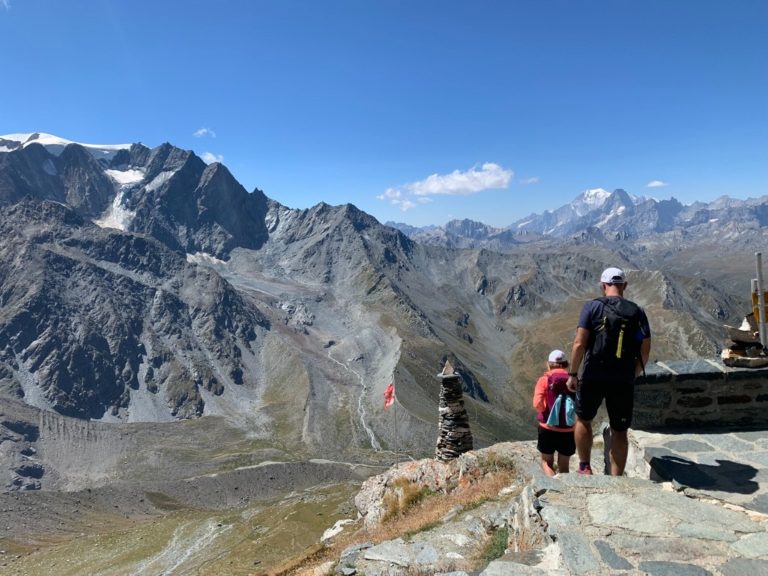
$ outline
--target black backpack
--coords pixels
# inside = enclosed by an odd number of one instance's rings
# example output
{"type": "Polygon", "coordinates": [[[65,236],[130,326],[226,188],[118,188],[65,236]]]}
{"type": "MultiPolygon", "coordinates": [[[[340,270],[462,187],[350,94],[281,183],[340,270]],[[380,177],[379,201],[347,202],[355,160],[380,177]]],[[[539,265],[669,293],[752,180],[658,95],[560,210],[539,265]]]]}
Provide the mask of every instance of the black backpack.
{"type": "Polygon", "coordinates": [[[640,351],[641,340],[637,339],[640,331],[641,313],[640,307],[628,300],[603,297],[596,299],[603,303],[602,312],[602,317],[598,326],[593,331],[590,352],[590,361],[619,372],[633,373],[640,351]]]}

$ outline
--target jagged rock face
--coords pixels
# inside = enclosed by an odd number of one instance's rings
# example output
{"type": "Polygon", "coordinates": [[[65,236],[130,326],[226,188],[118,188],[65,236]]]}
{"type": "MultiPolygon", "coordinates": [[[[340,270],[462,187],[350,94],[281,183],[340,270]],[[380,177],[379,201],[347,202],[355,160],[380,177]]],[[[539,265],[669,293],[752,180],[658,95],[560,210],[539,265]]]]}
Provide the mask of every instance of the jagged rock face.
{"type": "Polygon", "coordinates": [[[242,350],[246,350],[268,324],[266,319],[213,271],[188,265],[183,258],[152,239],[101,230],[62,205],[29,200],[4,210],[0,218],[0,235],[6,240],[0,248],[0,270],[4,270],[0,295],[0,359],[4,368],[0,386],[40,407],[49,407],[63,414],[87,418],[101,418],[106,412],[117,416],[129,408],[132,395],[141,389],[158,396],[158,404],[166,406],[171,416],[186,417],[203,414],[202,390],[221,395],[224,386],[243,384],[242,350]]]}
{"type": "Polygon", "coordinates": [[[288,210],[273,204],[269,215],[271,243],[265,248],[283,263],[282,272],[294,278],[302,278],[311,283],[320,282],[370,294],[386,276],[397,275],[398,271],[407,267],[416,245],[403,234],[390,228],[381,226],[374,218],[351,205],[333,207],[322,203],[308,210],[288,210]]]}
{"type": "Polygon", "coordinates": [[[266,209],[266,197],[259,191],[250,194],[238,183],[224,166],[217,163],[207,166],[192,153],[181,151],[166,144],[152,151],[145,164],[129,165],[129,169],[146,171],[143,180],[127,190],[123,197],[123,203],[127,209],[135,213],[130,230],[146,233],[166,243],[169,247],[189,253],[204,252],[223,259],[235,247],[258,249],[267,238],[264,220],[266,209]]]}
{"type": "Polygon", "coordinates": [[[96,216],[106,208],[113,195],[112,183],[104,173],[103,168],[83,147],[76,145],[67,146],[59,156],[51,154],[40,144],[33,144],[12,153],[0,154],[0,204],[8,204],[16,202],[27,196],[36,198],[52,200],[70,205],[80,213],[86,216],[96,216]]]}
{"type": "Polygon", "coordinates": [[[151,150],[139,144],[118,152],[109,160],[96,158],[84,146],[69,144],[56,156],[39,144],[32,144],[8,153],[0,153],[0,205],[13,204],[26,196],[66,203],[84,218],[112,217],[108,225],[125,230],[149,234],[173,249],[190,253],[203,252],[223,258],[235,247],[258,248],[267,240],[264,218],[267,208],[267,198],[259,191],[250,194],[240,185],[223,165],[216,163],[209,166],[192,153],[166,144],[151,150]],[[120,218],[113,217],[116,212],[120,212],[120,218]]]}
{"type": "Polygon", "coordinates": [[[417,228],[395,223],[388,223],[388,225],[396,228],[420,243],[435,246],[440,246],[453,249],[470,249],[483,247],[491,249],[501,248],[519,243],[508,231],[490,226],[467,219],[461,220],[452,220],[442,227],[432,226],[417,228]]]}
{"type": "Polygon", "coordinates": [[[445,228],[447,232],[459,236],[463,236],[471,238],[475,240],[485,240],[501,230],[467,219],[461,220],[454,220],[446,224],[445,228]]]}

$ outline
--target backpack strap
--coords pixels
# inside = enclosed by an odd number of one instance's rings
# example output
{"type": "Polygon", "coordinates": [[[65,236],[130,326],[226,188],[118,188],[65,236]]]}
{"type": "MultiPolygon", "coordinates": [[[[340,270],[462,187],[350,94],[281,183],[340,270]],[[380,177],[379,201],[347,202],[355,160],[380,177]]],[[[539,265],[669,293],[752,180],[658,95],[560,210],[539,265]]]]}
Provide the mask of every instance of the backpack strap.
{"type": "Polygon", "coordinates": [[[558,427],[560,423],[560,418],[561,404],[563,395],[556,396],[556,398],[552,407],[551,407],[549,415],[546,422],[548,426],[558,427]]]}

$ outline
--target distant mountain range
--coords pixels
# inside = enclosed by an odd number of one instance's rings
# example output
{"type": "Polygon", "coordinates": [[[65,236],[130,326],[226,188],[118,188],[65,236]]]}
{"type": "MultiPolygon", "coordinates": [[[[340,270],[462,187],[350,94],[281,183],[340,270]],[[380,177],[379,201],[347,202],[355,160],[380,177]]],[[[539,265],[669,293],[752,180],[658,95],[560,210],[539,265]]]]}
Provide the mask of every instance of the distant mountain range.
{"type": "MultiPolygon", "coordinates": [[[[460,372],[477,445],[532,436],[530,392],[549,349],[569,349],[580,305],[597,294],[596,276],[607,265],[619,265],[629,273],[631,297],[647,309],[654,329],[654,356],[667,360],[717,354],[724,322],[740,323],[748,297],[754,248],[766,245],[766,200],[729,200],[683,206],[678,202],[631,198],[626,192],[590,193],[557,210],[529,217],[501,231],[472,221],[455,221],[444,227],[395,230],[349,204],[297,210],[279,204],[259,190],[246,191],[221,163],[207,164],[193,153],[170,145],[84,145],[37,133],[0,136],[0,394],[42,411],[117,424],[173,421],[216,416],[279,455],[384,458],[388,449],[421,456],[433,453],[438,412],[437,374],[449,357],[460,372]],[[382,410],[383,391],[394,382],[397,402],[391,411],[382,410]]],[[[50,452],[40,465],[64,478],[69,465],[50,452]]],[[[27,456],[9,444],[0,442],[2,461],[22,463],[27,456]]],[[[107,461],[93,457],[84,473],[120,476],[117,469],[95,470],[107,461]]],[[[24,483],[11,473],[9,487],[24,483]]],[[[33,482],[46,487],[47,473],[33,482]]]]}
{"type": "Polygon", "coordinates": [[[454,220],[443,226],[414,227],[394,222],[386,224],[402,231],[414,240],[435,245],[470,248],[489,247],[495,249],[502,249],[544,237],[564,239],[584,236],[598,232],[605,238],[627,240],[678,231],[693,234],[710,235],[712,231],[738,228],[746,230],[768,226],[768,196],[744,200],[733,199],[725,196],[709,203],[697,202],[685,206],[674,198],[663,200],[632,196],[622,189],[617,189],[612,192],[597,189],[586,191],[568,204],[542,214],[532,214],[504,228],[495,228],[469,220],[454,220]]]}

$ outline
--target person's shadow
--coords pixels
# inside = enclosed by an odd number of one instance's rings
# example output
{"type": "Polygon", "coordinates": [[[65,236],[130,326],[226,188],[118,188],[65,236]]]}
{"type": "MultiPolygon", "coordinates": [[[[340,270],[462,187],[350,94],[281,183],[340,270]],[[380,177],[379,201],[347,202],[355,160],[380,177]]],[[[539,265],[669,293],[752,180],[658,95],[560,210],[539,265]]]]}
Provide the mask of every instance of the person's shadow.
{"type": "Polygon", "coordinates": [[[718,491],[745,494],[751,494],[758,491],[759,485],[754,479],[758,470],[752,466],[727,460],[715,460],[717,465],[700,464],[675,455],[663,455],[650,458],[649,463],[652,469],[651,479],[657,481],[675,481],[681,485],[695,489],[718,491]]]}

